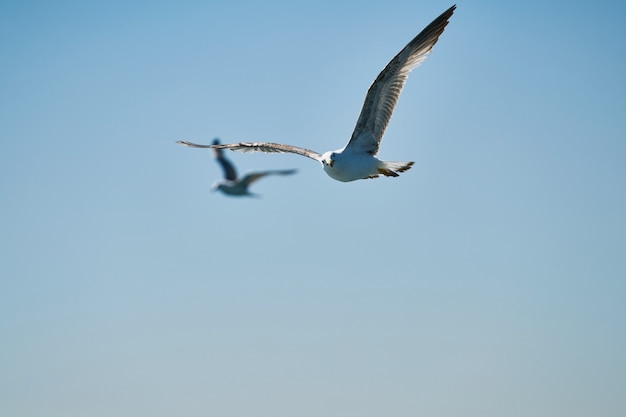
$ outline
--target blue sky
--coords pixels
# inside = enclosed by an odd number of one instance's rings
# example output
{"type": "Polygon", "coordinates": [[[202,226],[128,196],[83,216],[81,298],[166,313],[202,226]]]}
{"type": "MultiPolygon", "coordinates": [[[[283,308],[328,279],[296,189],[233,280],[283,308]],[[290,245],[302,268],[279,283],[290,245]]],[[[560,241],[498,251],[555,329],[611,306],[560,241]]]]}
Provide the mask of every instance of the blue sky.
{"type": "Polygon", "coordinates": [[[239,170],[298,168],[296,176],[265,179],[254,186],[262,199],[232,199],[208,190],[221,173],[208,151],[178,147],[175,140],[208,141],[272,140],[323,151],[341,148],[350,136],[368,86],[388,61],[427,24],[452,4],[438,1],[280,2],[4,2],[0,6],[0,133],[3,149],[0,165],[0,335],[0,414],[10,416],[362,416],[623,416],[626,411],[626,127],[626,11],[623,2],[461,2],[430,58],[410,75],[382,144],[380,157],[390,160],[414,160],[415,167],[398,178],[340,183],[329,178],[315,161],[293,155],[227,154],[239,170]]]}

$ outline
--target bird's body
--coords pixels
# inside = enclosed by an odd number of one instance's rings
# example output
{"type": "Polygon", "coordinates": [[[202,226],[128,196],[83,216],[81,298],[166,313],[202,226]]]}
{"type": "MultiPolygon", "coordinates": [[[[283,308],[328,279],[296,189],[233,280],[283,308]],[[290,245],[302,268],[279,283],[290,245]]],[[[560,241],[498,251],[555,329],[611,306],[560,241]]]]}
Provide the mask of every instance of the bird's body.
{"type": "Polygon", "coordinates": [[[343,182],[347,182],[359,179],[372,177],[377,170],[377,158],[365,154],[352,152],[343,150],[328,152],[328,155],[323,156],[322,159],[331,160],[333,161],[332,165],[323,163],[323,169],[333,179],[343,182]]]}
{"type": "Polygon", "coordinates": [[[216,190],[220,190],[222,193],[233,196],[250,196],[252,195],[248,189],[249,188],[240,182],[225,180],[218,180],[212,185],[212,189],[216,190]]]}
{"type": "Polygon", "coordinates": [[[381,175],[390,176],[398,176],[397,172],[403,172],[409,169],[413,164],[413,162],[396,162],[382,161],[374,156],[361,152],[355,152],[349,149],[339,149],[341,150],[327,152],[322,157],[322,161],[329,161],[331,162],[322,163],[324,171],[333,179],[343,182],[348,182],[360,179],[375,178],[381,175]]]}
{"type": "Polygon", "coordinates": [[[396,55],[380,73],[368,90],[361,112],[350,140],[345,147],[335,151],[329,151],[322,154],[307,149],[289,145],[265,142],[244,142],[232,144],[200,145],[185,141],[177,141],[181,145],[200,148],[227,149],[244,152],[294,153],[319,161],[322,165],[325,172],[333,179],[344,182],[377,177],[381,175],[394,177],[411,168],[414,162],[394,162],[384,161],[377,158],[381,141],[409,72],[424,61],[444,30],[456,7],[452,6],[432,22],[396,55]]]}
{"type": "MultiPolygon", "coordinates": [[[[295,173],[297,170],[274,170],[254,172],[249,173],[240,178],[237,175],[236,170],[231,162],[223,155],[223,151],[218,148],[214,148],[214,154],[217,161],[222,168],[224,173],[224,179],[218,180],[213,184],[212,189],[220,191],[229,196],[249,196],[254,197],[258,195],[249,192],[249,186],[259,179],[269,175],[289,175],[295,173]]],[[[219,141],[215,139],[212,145],[218,145],[219,141]]]]}

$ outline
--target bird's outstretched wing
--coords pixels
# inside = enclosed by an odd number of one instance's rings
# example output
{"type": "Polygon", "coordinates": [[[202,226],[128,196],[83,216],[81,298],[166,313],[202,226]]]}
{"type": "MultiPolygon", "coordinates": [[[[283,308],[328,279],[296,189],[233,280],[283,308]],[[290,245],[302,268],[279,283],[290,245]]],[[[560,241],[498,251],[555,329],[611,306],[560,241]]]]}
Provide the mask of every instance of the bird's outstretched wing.
{"type": "Polygon", "coordinates": [[[298,171],[295,169],[291,169],[289,170],[272,170],[268,171],[252,172],[247,174],[241,179],[241,183],[247,187],[254,182],[266,176],[271,175],[290,175],[295,173],[298,171]]]}
{"type": "MultiPolygon", "coordinates": [[[[236,170],[233,165],[223,154],[222,149],[217,148],[213,148],[214,154],[217,161],[223,169],[224,175],[225,180],[235,181],[237,179],[237,175],[236,170]]],[[[214,138],[213,145],[219,144],[219,140],[214,138]]]]}
{"type": "Polygon", "coordinates": [[[395,56],[382,71],[370,87],[367,94],[359,117],[351,138],[346,147],[373,155],[377,155],[382,137],[391,117],[399,96],[411,70],[420,65],[426,58],[445,28],[456,7],[455,4],[434,20],[424,29],[395,56]]]}
{"type": "Polygon", "coordinates": [[[321,160],[321,154],[308,149],[298,147],[289,145],[265,142],[246,142],[231,144],[224,144],[202,145],[186,141],[178,141],[175,143],[185,146],[199,148],[228,149],[241,152],[254,152],[277,153],[292,153],[304,156],[316,160],[321,160]]]}

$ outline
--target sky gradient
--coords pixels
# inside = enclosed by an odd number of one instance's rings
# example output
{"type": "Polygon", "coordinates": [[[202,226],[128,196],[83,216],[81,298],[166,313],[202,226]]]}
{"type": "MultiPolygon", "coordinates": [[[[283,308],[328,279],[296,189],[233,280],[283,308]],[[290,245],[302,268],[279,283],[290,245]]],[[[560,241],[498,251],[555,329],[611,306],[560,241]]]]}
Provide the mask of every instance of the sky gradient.
{"type": "Polygon", "coordinates": [[[0,415],[13,417],[154,416],[300,417],[319,416],[623,416],[626,412],[626,85],[626,5],[617,1],[583,3],[529,1],[510,6],[496,1],[458,2],[455,14],[427,60],[411,73],[381,146],[381,159],[416,161],[401,177],[342,183],[330,179],[316,162],[296,155],[226,154],[242,174],[253,170],[298,168],[298,175],[265,179],[254,186],[261,199],[234,199],[209,190],[222,173],[208,151],[177,146],[176,139],[196,142],[258,140],[288,143],[321,152],[342,147],[349,140],[367,89],[378,73],[404,45],[452,2],[386,1],[209,2],[72,2],[4,1],[0,6],[0,195],[0,415]]]}

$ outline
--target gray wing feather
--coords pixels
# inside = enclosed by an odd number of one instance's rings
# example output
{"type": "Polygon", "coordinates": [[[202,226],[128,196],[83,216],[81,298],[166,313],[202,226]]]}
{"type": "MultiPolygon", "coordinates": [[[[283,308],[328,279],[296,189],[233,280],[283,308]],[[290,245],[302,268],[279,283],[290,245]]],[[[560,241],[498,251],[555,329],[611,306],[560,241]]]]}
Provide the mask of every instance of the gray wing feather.
{"type": "Polygon", "coordinates": [[[186,141],[178,141],[175,143],[185,146],[199,148],[228,149],[233,151],[246,152],[284,153],[292,153],[304,156],[319,161],[321,158],[321,154],[311,150],[289,145],[265,142],[244,142],[232,144],[224,144],[202,145],[186,141]]]}
{"type": "Polygon", "coordinates": [[[426,58],[445,28],[456,7],[455,4],[434,20],[424,29],[395,56],[381,72],[368,90],[362,109],[351,138],[346,148],[350,147],[373,155],[377,154],[382,137],[391,117],[399,96],[411,70],[420,65],[426,58]]]}
{"type": "Polygon", "coordinates": [[[273,170],[269,171],[253,172],[249,173],[242,178],[241,183],[248,186],[259,179],[269,175],[290,175],[295,173],[298,171],[295,169],[288,170],[273,170]]]}

